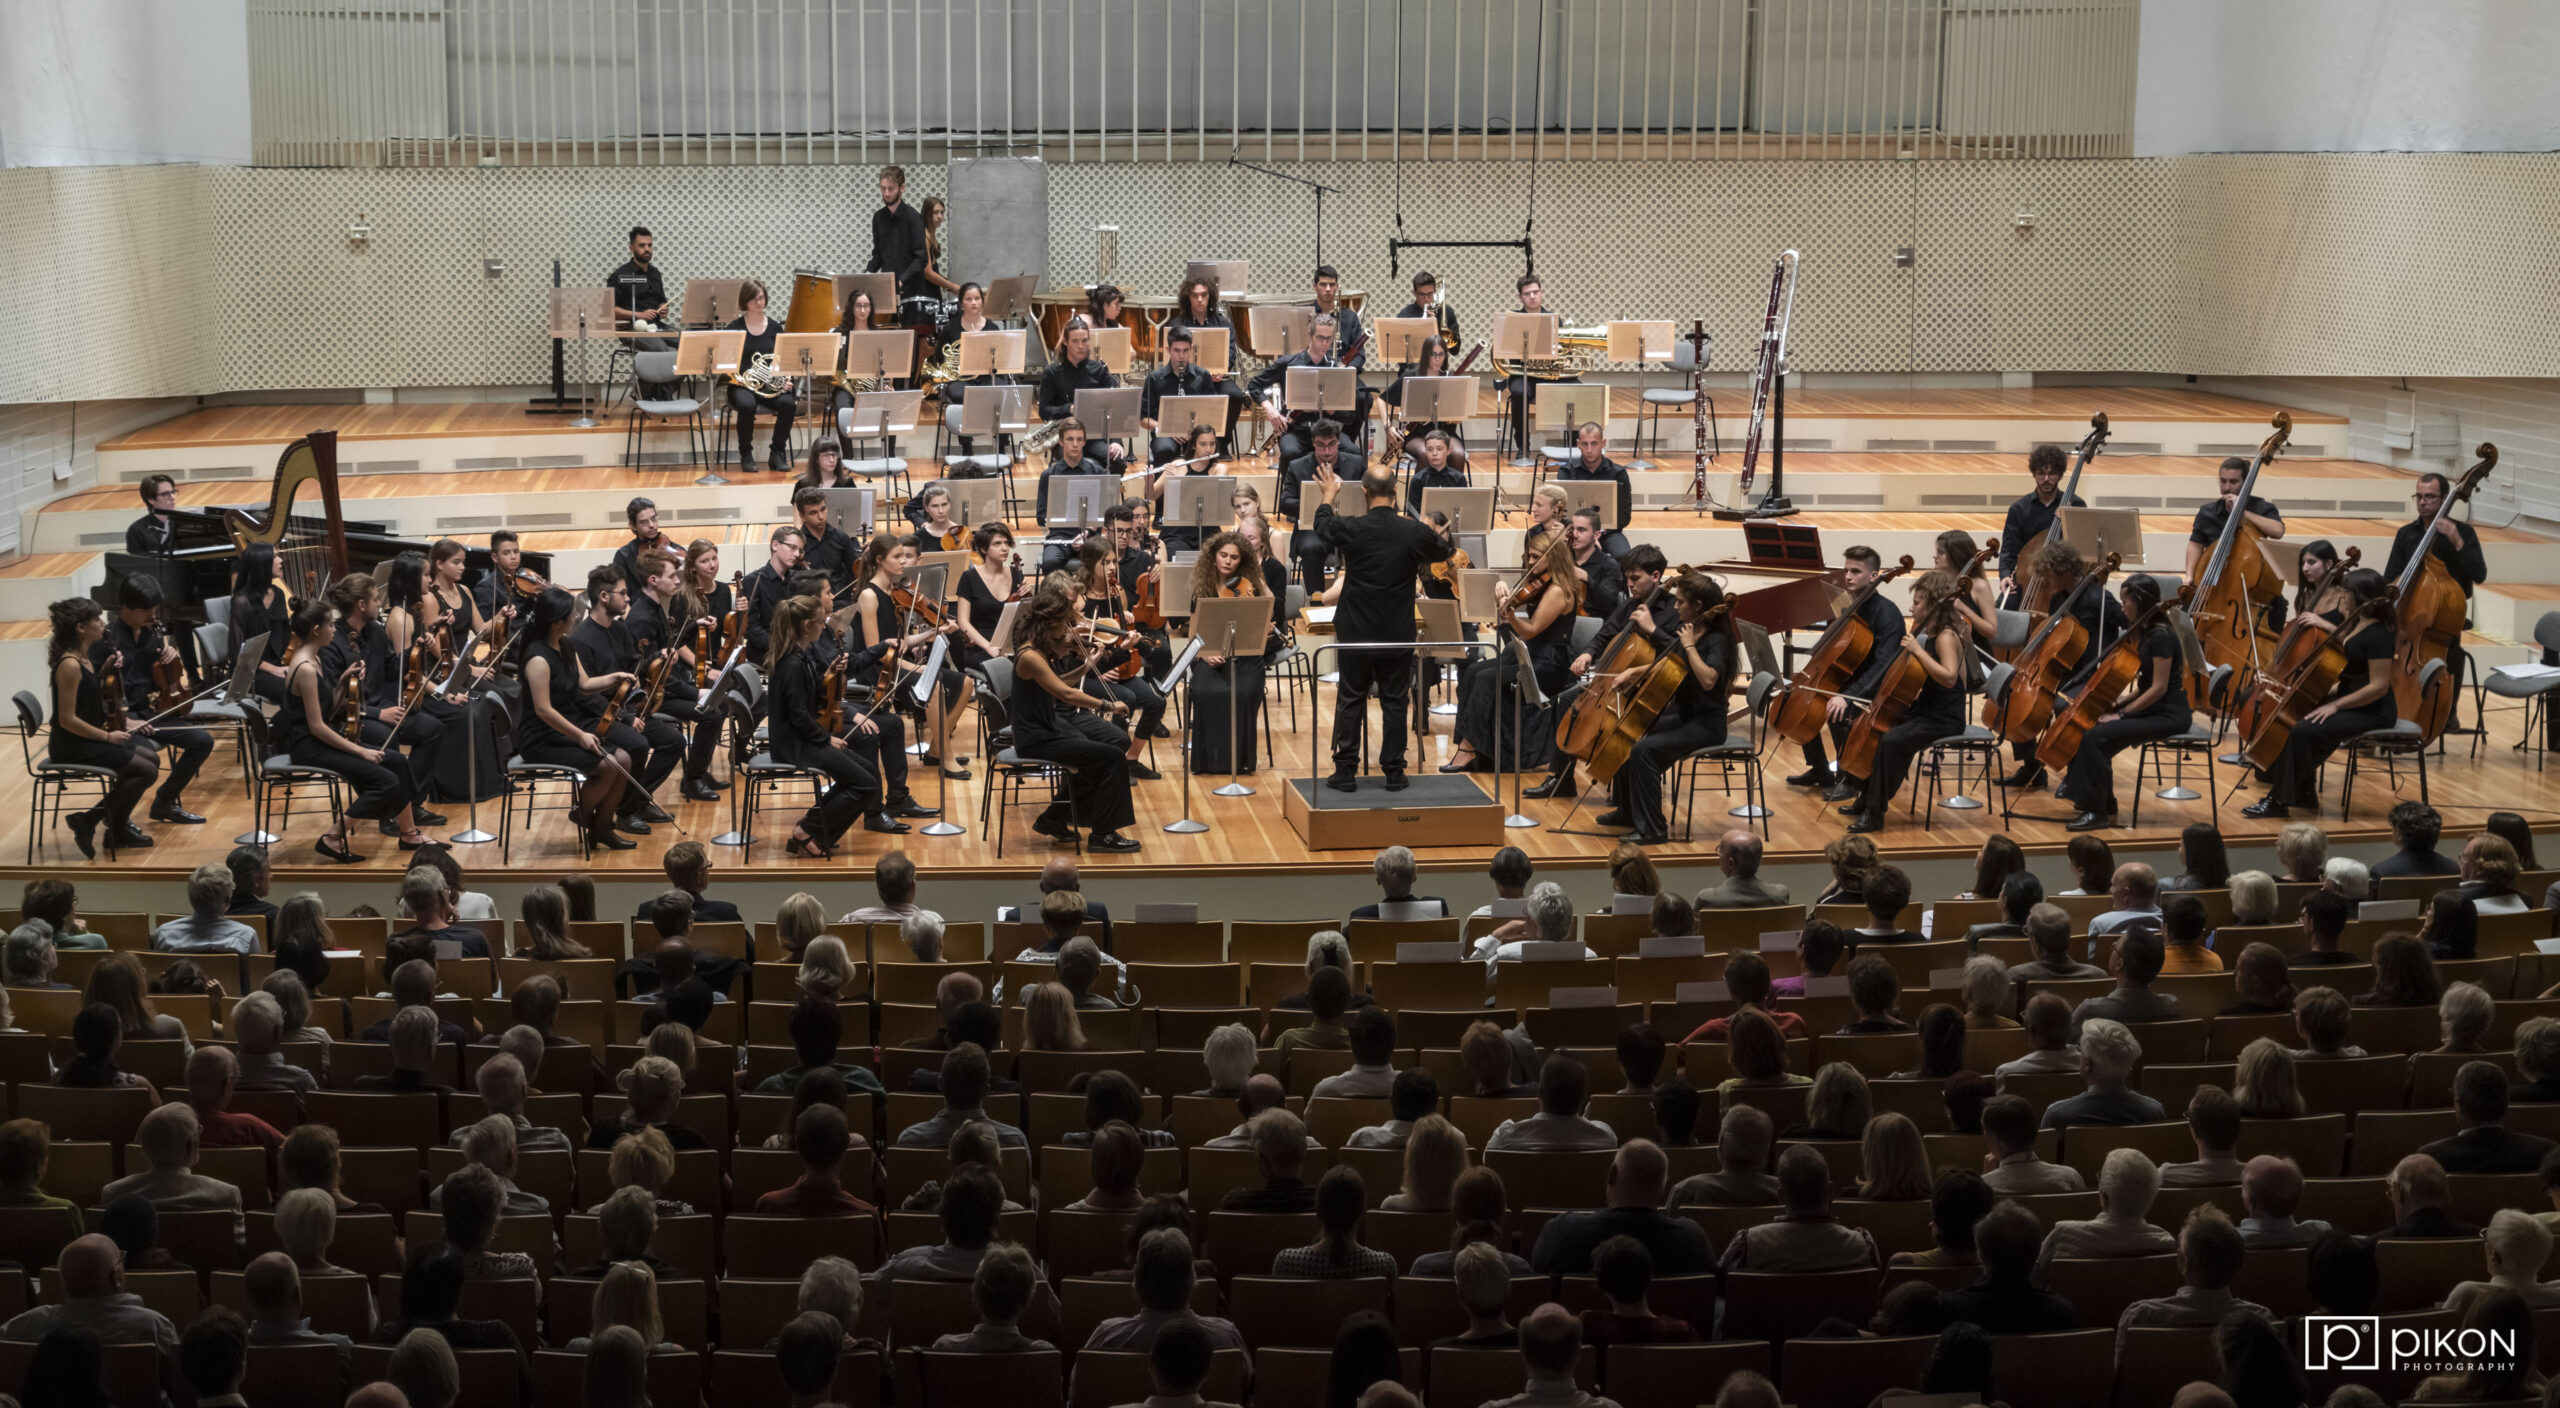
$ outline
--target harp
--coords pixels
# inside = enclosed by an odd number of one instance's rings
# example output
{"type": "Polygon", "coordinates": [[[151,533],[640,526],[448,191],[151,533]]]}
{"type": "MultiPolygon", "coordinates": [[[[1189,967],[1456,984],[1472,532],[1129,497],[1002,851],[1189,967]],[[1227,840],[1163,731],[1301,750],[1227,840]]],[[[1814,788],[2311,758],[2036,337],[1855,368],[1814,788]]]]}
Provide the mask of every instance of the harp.
{"type": "Polygon", "coordinates": [[[349,550],[340,494],[335,430],[317,430],[289,445],[278,460],[270,505],[262,515],[251,510],[227,509],[222,516],[236,549],[246,549],[251,543],[265,543],[275,548],[277,577],[292,597],[306,601],[318,599],[333,579],[350,571],[349,550]],[[323,513],[321,519],[297,518],[292,510],[302,488],[316,484],[323,513]]]}

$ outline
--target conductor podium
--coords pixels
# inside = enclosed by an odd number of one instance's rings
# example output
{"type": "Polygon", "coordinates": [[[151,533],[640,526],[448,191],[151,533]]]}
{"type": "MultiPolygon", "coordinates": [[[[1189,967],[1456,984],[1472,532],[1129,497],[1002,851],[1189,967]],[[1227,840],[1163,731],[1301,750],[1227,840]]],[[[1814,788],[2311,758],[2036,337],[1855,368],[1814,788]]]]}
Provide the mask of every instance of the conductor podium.
{"type": "Polygon", "coordinates": [[[1311,850],[1349,849],[1374,850],[1389,846],[1504,846],[1504,809],[1471,774],[1441,774],[1428,769],[1410,774],[1406,791],[1387,792],[1380,774],[1362,775],[1354,792],[1344,793],[1325,788],[1322,776],[1292,776],[1282,790],[1284,816],[1304,844],[1311,850]]]}

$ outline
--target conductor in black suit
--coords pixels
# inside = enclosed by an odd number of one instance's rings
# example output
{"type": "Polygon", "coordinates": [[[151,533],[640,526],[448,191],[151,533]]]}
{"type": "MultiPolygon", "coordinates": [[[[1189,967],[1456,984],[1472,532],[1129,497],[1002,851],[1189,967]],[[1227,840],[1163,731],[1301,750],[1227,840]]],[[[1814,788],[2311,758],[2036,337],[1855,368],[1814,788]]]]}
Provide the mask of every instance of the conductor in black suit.
{"type": "MultiPolygon", "coordinates": [[[[1446,531],[1400,513],[1395,506],[1396,479],[1390,469],[1370,469],[1361,475],[1367,510],[1355,519],[1336,514],[1331,503],[1339,482],[1330,456],[1313,465],[1312,487],[1322,496],[1314,512],[1314,535],[1325,548],[1341,550],[1347,583],[1335,621],[1337,637],[1344,645],[1414,642],[1414,581],[1424,567],[1450,558],[1453,546],[1446,531]]],[[[1343,792],[1355,791],[1367,699],[1374,690],[1380,700],[1381,724],[1378,759],[1389,792],[1406,788],[1406,735],[1414,656],[1411,650],[1382,651],[1353,649],[1337,655],[1338,692],[1332,742],[1333,766],[1325,786],[1343,792]]]]}
{"type": "MultiPolygon", "coordinates": [[[[1321,474],[1337,481],[1346,478],[1365,478],[1369,465],[1363,454],[1343,451],[1340,428],[1330,420],[1317,420],[1309,434],[1309,452],[1285,460],[1278,488],[1278,512],[1299,526],[1289,547],[1310,598],[1324,586],[1324,569],[1333,547],[1314,530],[1314,511],[1301,503],[1305,492],[1321,474]]],[[[1323,502],[1331,502],[1329,492],[1323,502]]]]}

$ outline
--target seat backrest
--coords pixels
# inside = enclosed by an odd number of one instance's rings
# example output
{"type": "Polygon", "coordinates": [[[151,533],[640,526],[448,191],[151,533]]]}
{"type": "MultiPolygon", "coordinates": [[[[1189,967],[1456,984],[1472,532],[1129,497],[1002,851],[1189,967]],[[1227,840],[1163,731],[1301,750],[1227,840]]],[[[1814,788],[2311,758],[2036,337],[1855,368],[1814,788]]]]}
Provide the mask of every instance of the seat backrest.
{"type": "Polygon", "coordinates": [[[44,713],[42,704],[33,692],[23,690],[14,693],[12,699],[17,711],[23,736],[32,739],[43,723],[44,713]]]}
{"type": "Polygon", "coordinates": [[[633,354],[634,376],[636,380],[653,383],[665,383],[675,380],[677,353],[671,350],[663,351],[637,351],[633,354]]]}

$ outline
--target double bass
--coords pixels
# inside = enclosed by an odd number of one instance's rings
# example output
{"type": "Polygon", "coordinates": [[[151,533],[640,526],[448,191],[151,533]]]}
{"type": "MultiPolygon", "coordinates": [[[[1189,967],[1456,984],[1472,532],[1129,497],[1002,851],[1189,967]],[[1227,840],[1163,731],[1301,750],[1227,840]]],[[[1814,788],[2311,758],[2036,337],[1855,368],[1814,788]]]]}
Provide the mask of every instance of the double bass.
{"type": "Polygon", "coordinates": [[[1878,643],[1862,614],[1864,606],[1884,584],[1914,569],[1914,558],[1904,554],[1896,565],[1883,568],[1871,583],[1843,604],[1769,717],[1769,727],[1801,745],[1813,743],[1827,722],[1827,700],[1843,690],[1878,643]]]}
{"type": "Polygon", "coordinates": [[[2425,740],[2432,742],[2444,734],[2456,693],[2449,674],[2429,697],[2420,697],[2420,677],[2429,662],[2446,659],[2467,625],[2470,601],[2461,584],[2433,551],[2440,529],[2456,506],[2469,499],[2499,460],[2496,445],[2484,442],[2476,450],[2477,461],[2449,490],[2396,583],[2398,635],[2392,669],[2392,684],[2398,716],[2418,723],[2425,740]]]}
{"type": "Polygon", "coordinates": [[[2247,521],[2246,509],[2262,472],[2287,447],[2292,427],[2290,412],[2278,411],[2271,420],[2272,432],[2263,442],[2239,488],[2234,505],[2209,556],[2199,563],[2193,580],[2194,624],[2208,664],[2232,668],[2232,699],[2236,697],[2268,659],[2271,643],[2262,624],[2265,607],[2283,593],[2283,580],[2264,557],[2262,533],[2247,521]]]}
{"type": "Polygon", "coordinates": [[[1992,705],[1986,724],[2002,738],[2015,743],[2034,744],[2054,718],[2059,690],[2091,645],[2087,628],[2072,609],[2083,594],[2094,591],[2101,595],[2099,619],[2103,627],[2105,582],[2121,564],[2121,554],[2112,553],[2092,567],[2024,645],[2006,688],[1992,705]]]}
{"type": "MultiPolygon", "coordinates": [[[[2015,580],[2018,601],[2031,615],[2031,627],[2041,624],[2042,609],[2039,605],[2044,593],[2038,562],[2051,530],[2031,536],[2020,548],[2017,560],[2020,569],[2015,580]]],[[[2110,433],[2108,418],[2104,411],[2092,415],[2091,430],[2074,451],[2068,476],[2061,486],[2056,506],[2057,513],[2073,499],[2087,462],[2101,453],[2110,433]]]]}
{"type": "MultiPolygon", "coordinates": [[[[2280,683],[2295,678],[2325,647],[2337,628],[2316,612],[2304,610],[2290,619],[2253,687],[2242,698],[2236,720],[2238,736],[2244,741],[2255,735],[2282,692],[2280,683]]],[[[2333,573],[2333,581],[2361,564],[2361,547],[2350,545],[2333,573]]]]}
{"type": "Polygon", "coordinates": [[[2182,584],[2175,597],[2157,602],[2111,643],[2067,706],[2055,712],[2036,742],[2035,760],[2058,773],[2067,768],[2087,734],[2120,699],[2125,689],[2140,675],[2144,641],[2172,608],[2184,608],[2193,588],[2182,584]]]}
{"type": "MultiPolygon", "coordinates": [[[[1896,641],[1897,654],[1879,680],[1874,698],[1853,725],[1841,746],[1838,767],[1842,776],[1870,777],[1883,734],[1902,723],[1931,678],[1919,653],[1896,641]]],[[[1996,538],[1987,543],[1957,574],[1960,582],[1998,551],[1996,538]]],[[[1970,639],[1960,649],[1971,651],[1970,639]]],[[[1966,661],[1960,657],[1959,669],[1964,670],[1966,661]]]]}
{"type": "Polygon", "coordinates": [[[2323,705],[2346,668],[2346,657],[2340,642],[2367,619],[2390,614],[2397,605],[2397,587],[2387,584],[2377,596],[2354,609],[2334,631],[2319,634],[2319,650],[2310,653],[2294,674],[2279,677],[2261,676],[2258,693],[2263,696],[2256,730],[2246,737],[2244,751],[2256,767],[2271,771],[2303,716],[2323,705]]]}

